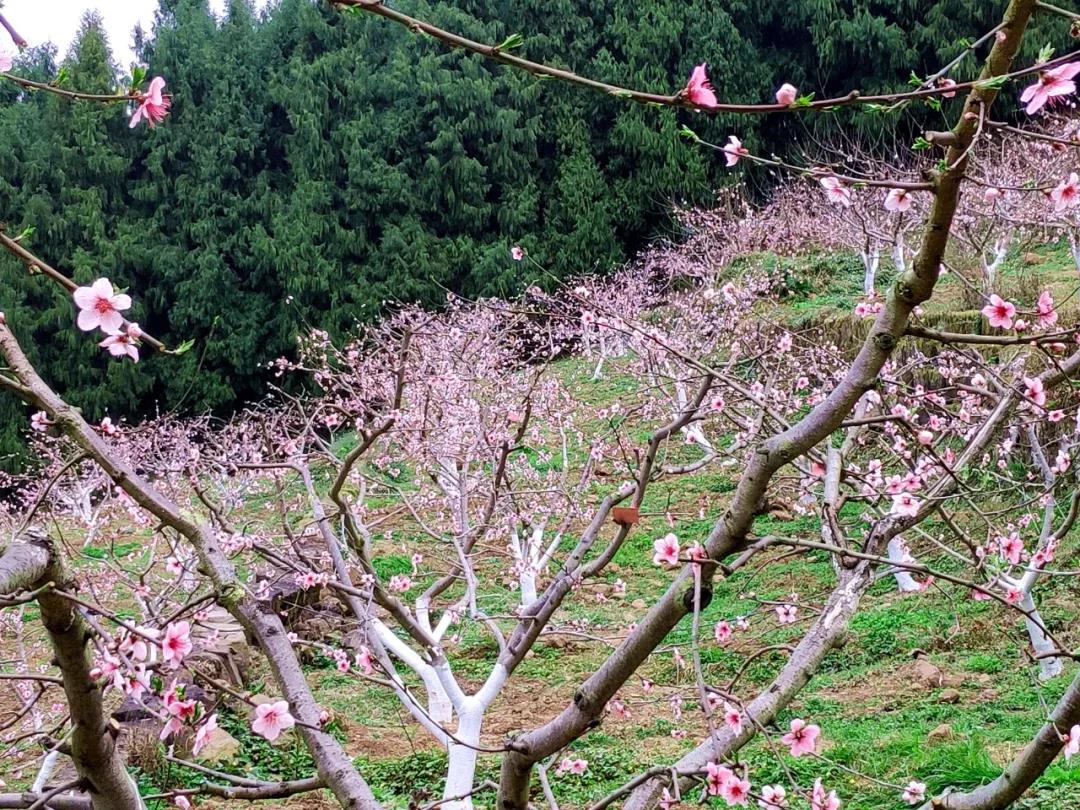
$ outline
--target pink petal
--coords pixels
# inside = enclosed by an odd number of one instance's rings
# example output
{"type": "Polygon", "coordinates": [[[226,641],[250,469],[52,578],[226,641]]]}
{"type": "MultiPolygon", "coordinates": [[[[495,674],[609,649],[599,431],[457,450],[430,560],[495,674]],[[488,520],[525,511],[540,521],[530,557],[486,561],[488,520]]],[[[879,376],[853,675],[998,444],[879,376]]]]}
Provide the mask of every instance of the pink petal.
{"type": "MultiPolygon", "coordinates": [[[[114,310],[104,313],[99,313],[99,323],[101,330],[108,334],[114,334],[120,332],[123,325],[123,316],[114,310]]],[[[83,312],[84,313],[88,311],[84,309],[80,314],[80,319],[83,312]]]]}
{"type": "Polygon", "coordinates": [[[1070,62],[1048,71],[1055,77],[1065,79],[1073,79],[1080,71],[1080,62],[1070,62]]]}
{"type": "Polygon", "coordinates": [[[83,331],[92,331],[98,328],[101,324],[101,314],[93,309],[81,309],[78,314],[77,321],[78,328],[83,331]]]}
{"type": "Polygon", "coordinates": [[[94,293],[103,298],[112,298],[114,291],[111,282],[106,278],[99,278],[90,286],[94,293]]]}
{"type": "Polygon", "coordinates": [[[162,91],[166,83],[163,77],[158,76],[153,78],[149,86],[148,96],[152,104],[159,105],[162,103],[162,91]]]}

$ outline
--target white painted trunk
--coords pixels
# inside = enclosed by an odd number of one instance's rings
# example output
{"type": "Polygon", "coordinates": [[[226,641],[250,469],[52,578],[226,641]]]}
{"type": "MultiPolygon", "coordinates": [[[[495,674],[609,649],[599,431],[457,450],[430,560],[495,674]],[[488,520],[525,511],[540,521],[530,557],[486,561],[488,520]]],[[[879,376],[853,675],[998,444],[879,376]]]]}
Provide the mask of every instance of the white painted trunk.
{"type": "Polygon", "coordinates": [[[893,252],[893,259],[897,277],[903,273],[906,272],[906,267],[905,248],[903,242],[898,242],[894,245],[893,252]]]}
{"type": "Polygon", "coordinates": [[[685,436],[707,453],[711,454],[714,452],[714,448],[708,438],[705,436],[701,422],[695,422],[686,426],[682,429],[685,436]]]}
{"type": "Polygon", "coordinates": [[[592,381],[599,381],[602,377],[602,370],[606,357],[605,353],[601,352],[591,378],[592,381]]]}
{"type": "Polygon", "coordinates": [[[537,577],[536,570],[530,565],[525,565],[519,578],[520,598],[520,602],[523,607],[533,604],[538,599],[537,584],[537,577]]]}
{"type": "Polygon", "coordinates": [[[449,697],[439,681],[431,669],[431,676],[423,678],[427,697],[427,705],[426,710],[432,721],[444,727],[448,727],[453,717],[453,707],[449,697]]]}
{"type": "Polygon", "coordinates": [[[864,283],[863,285],[864,295],[870,295],[874,289],[875,279],[880,257],[878,249],[875,248],[870,251],[861,253],[861,257],[864,265],[864,283]]]}
{"type": "MultiPolygon", "coordinates": [[[[1027,630],[1036,656],[1045,656],[1056,651],[1057,647],[1045,634],[1040,626],[1046,626],[1039,613],[1029,592],[1025,592],[1019,606],[1029,614],[1025,619],[1027,630]]],[[[1039,680],[1049,680],[1062,672],[1063,668],[1062,658],[1055,656],[1039,657],[1039,680]]]]}
{"type": "Polygon", "coordinates": [[[471,796],[466,796],[473,788],[480,736],[483,717],[483,711],[478,707],[470,707],[459,715],[459,721],[455,734],[460,743],[451,741],[449,747],[449,757],[447,775],[443,797],[444,803],[440,805],[443,810],[472,810],[473,804],[471,796]]]}
{"type": "MultiPolygon", "coordinates": [[[[887,548],[889,561],[910,563],[911,559],[901,537],[895,537],[889,541],[887,548]]],[[[912,592],[920,590],[920,585],[906,570],[898,568],[893,570],[898,589],[902,592],[912,592]]]]}
{"type": "Polygon", "coordinates": [[[59,755],[57,751],[53,750],[46,754],[38,773],[31,787],[31,792],[39,794],[43,793],[57,766],[59,755]]]}
{"type": "Polygon", "coordinates": [[[985,279],[987,283],[988,289],[993,289],[996,282],[996,275],[1007,254],[1007,246],[1000,240],[995,243],[992,253],[993,257],[989,262],[983,257],[983,267],[985,279]]]}

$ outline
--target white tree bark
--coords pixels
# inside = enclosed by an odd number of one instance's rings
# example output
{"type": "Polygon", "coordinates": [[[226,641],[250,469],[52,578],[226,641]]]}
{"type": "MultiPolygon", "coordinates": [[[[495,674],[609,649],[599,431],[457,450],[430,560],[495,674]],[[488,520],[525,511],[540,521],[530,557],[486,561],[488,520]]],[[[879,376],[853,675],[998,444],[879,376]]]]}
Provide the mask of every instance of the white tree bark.
{"type": "Polygon", "coordinates": [[[880,259],[880,251],[876,246],[869,250],[860,252],[860,256],[864,265],[864,271],[863,294],[869,296],[874,290],[876,275],[880,259]]]}
{"type": "MultiPolygon", "coordinates": [[[[890,540],[887,547],[888,559],[893,562],[904,563],[912,563],[914,560],[902,538],[898,536],[890,540]]],[[[897,567],[892,570],[898,589],[902,592],[914,592],[920,590],[920,585],[907,570],[897,567]]]]}

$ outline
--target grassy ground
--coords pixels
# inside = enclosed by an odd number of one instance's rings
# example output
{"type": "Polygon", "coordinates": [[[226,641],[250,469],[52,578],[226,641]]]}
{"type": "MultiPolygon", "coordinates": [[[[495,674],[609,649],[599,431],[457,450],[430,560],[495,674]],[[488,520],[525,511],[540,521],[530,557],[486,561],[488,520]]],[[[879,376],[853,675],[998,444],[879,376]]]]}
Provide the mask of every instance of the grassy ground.
{"type": "MultiPolygon", "coordinates": [[[[1002,766],[1032,735],[1074,674],[1074,665],[1056,680],[1040,685],[1024,655],[1028,643],[1021,623],[1003,619],[1000,606],[971,600],[952,589],[902,596],[884,579],[868,593],[845,646],[833,653],[779,724],[798,714],[822,725],[828,764],[774,757],[761,742],[751,744],[739,755],[752,764],[753,783],[785,782],[785,767],[797,776],[823,774],[850,810],[903,807],[898,791],[850,774],[848,768],[894,784],[920,778],[933,791],[970,788],[995,777],[1002,766]],[[943,671],[944,684],[930,687],[916,679],[913,653],[919,650],[943,671]]],[[[690,659],[690,627],[687,619],[639,673],[663,685],[647,694],[636,680],[620,693],[633,715],[628,721],[609,718],[573,746],[570,753],[590,761],[586,775],[559,777],[555,789],[563,807],[586,807],[640,770],[676,758],[695,744],[703,732],[690,698],[684,707],[688,720],[676,725],[668,701],[677,683],[688,696],[692,674],[675,670],[673,647],[690,659]],[[677,725],[691,732],[685,740],[672,738],[677,725]]],[[[346,742],[380,799],[404,808],[412,797],[439,796],[446,759],[385,690],[337,673],[329,659],[315,659],[308,666],[317,699],[335,713],[334,731],[346,742]]],[[[571,700],[575,688],[605,656],[604,644],[564,637],[538,645],[515,674],[485,728],[485,743],[498,745],[510,734],[548,720],[571,700]]],[[[794,591],[812,603],[831,589],[834,573],[824,556],[809,555],[739,572],[719,586],[704,616],[701,652],[708,680],[723,684],[737,672],[746,654],[719,648],[710,638],[713,622],[759,611],[757,599],[781,598],[794,591]]],[[[557,621],[586,620],[613,643],[670,582],[671,575],[650,564],[652,540],[669,529],[663,519],[646,519],[621,549],[606,579],[629,583],[625,599],[572,600],[557,621]]],[[[862,286],[857,263],[837,256],[805,263],[758,256],[783,267],[802,288],[783,313],[794,326],[807,319],[835,318],[839,328],[859,329],[848,316],[862,286]]],[[[738,470],[714,466],[694,475],[661,482],[651,489],[642,512],[673,510],[681,517],[674,531],[687,540],[705,535],[733,487],[738,470]],[[701,495],[707,504],[705,520],[697,517],[701,495]]],[[[236,771],[268,778],[294,778],[310,774],[310,759],[295,741],[273,746],[247,732],[246,718],[225,714],[221,723],[245,744],[245,758],[234,763],[236,771]]],[[[1004,292],[1031,306],[1041,284],[1050,283],[1060,299],[1076,272],[1066,251],[1056,247],[1040,259],[1011,257],[1003,273],[1004,292]],[[1033,267],[1039,275],[1031,295],[1033,267]]],[[[606,404],[633,391],[636,384],[613,363],[602,380],[591,381],[591,364],[571,358],[555,368],[583,404],[606,404]]],[[[1032,808],[1080,807],[1080,767],[1057,763],[1019,807],[1032,808]]],[[[1039,589],[1043,618],[1068,642],[1077,645],[1078,590],[1064,577],[1039,589]]],[[[455,671],[476,686],[485,675],[494,650],[489,635],[470,629],[451,653],[455,671]]],[[[740,680],[739,695],[749,698],[774,675],[784,659],[775,653],[758,659],[740,680]]],[[[964,295],[956,281],[945,278],[939,302],[927,308],[928,316],[947,320],[964,316],[964,295]]],[[[400,552],[401,533],[375,545],[383,575],[409,571],[409,559],[400,552]]],[[[785,520],[765,517],[757,529],[782,528],[785,534],[818,537],[816,518],[785,520]]],[[[753,646],[783,643],[798,637],[806,619],[794,628],[776,628],[754,638],[753,646]]],[[[497,759],[485,755],[477,778],[497,778],[497,759]]],[[[1067,538],[1061,568],[1077,567],[1074,538],[1067,538]]],[[[494,611],[511,607],[509,594],[490,596],[485,608],[494,611]]],[[[318,807],[321,800],[309,797],[288,802],[293,807],[318,807]]],[[[143,773],[144,784],[160,784],[162,773],[143,773]]],[[[257,496],[248,505],[252,515],[264,510],[257,496]]],[[[490,806],[491,793],[478,796],[479,805],[490,806]]]]}

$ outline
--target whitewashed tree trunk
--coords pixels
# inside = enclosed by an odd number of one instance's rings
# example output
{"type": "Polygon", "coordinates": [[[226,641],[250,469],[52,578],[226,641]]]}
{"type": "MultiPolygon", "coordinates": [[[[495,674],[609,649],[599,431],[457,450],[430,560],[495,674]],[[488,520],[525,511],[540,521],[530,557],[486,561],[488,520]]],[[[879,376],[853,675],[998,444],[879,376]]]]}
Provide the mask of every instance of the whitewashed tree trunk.
{"type": "Polygon", "coordinates": [[[538,597],[536,571],[530,566],[523,569],[519,578],[520,598],[520,604],[523,606],[532,604],[538,597]]]}
{"type": "Polygon", "coordinates": [[[864,273],[863,294],[869,296],[874,290],[875,281],[880,259],[879,248],[875,247],[867,251],[862,251],[860,255],[864,265],[864,273]]]}
{"type": "Polygon", "coordinates": [[[608,347],[604,331],[600,329],[598,335],[599,348],[598,353],[598,359],[591,378],[594,382],[600,379],[604,362],[608,354],[608,347]]]}
{"type": "Polygon", "coordinates": [[[905,246],[903,242],[898,239],[894,245],[892,253],[894,265],[896,272],[897,277],[907,271],[907,266],[905,246]]]}
{"type": "MultiPolygon", "coordinates": [[[[698,446],[706,453],[710,455],[715,454],[715,449],[704,433],[702,422],[696,421],[682,427],[681,429],[685,437],[698,446]]],[[[674,416],[684,413],[689,406],[690,401],[686,386],[682,380],[676,379],[674,386],[677,410],[674,416]]]]}
{"type": "Polygon", "coordinates": [[[1007,254],[1007,244],[1004,239],[999,239],[995,242],[992,252],[992,258],[988,259],[985,255],[982,258],[983,273],[988,289],[993,289],[996,282],[996,278],[997,272],[1001,266],[1007,254]]]}
{"type": "Polygon", "coordinates": [[[1063,670],[1063,660],[1058,656],[1050,655],[1057,651],[1057,646],[1046,635],[1042,629],[1045,625],[1030,593],[1024,590],[1022,599],[1019,604],[1020,608],[1028,612],[1025,622],[1030,640],[1039,662],[1039,680],[1048,680],[1060,674],[1063,670]]]}
{"type": "MultiPolygon", "coordinates": [[[[901,537],[897,536],[891,539],[887,546],[888,559],[893,562],[904,563],[912,563],[913,559],[901,537]]],[[[903,568],[894,568],[893,573],[898,589],[902,592],[912,592],[920,590],[920,584],[903,568]]]]}
{"type": "Polygon", "coordinates": [[[470,707],[460,714],[455,736],[460,742],[450,742],[448,749],[448,763],[447,776],[443,795],[444,803],[440,806],[448,810],[472,810],[473,806],[472,797],[467,795],[473,788],[484,711],[479,705],[470,707]]]}

